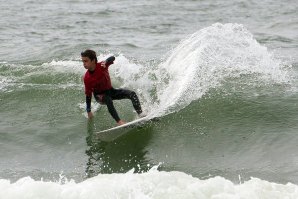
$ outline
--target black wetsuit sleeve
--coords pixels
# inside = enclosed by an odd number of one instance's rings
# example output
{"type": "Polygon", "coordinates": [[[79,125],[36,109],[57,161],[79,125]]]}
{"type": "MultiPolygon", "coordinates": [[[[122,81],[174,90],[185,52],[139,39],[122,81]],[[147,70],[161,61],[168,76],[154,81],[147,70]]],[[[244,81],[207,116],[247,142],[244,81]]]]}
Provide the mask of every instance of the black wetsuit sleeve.
{"type": "Polygon", "coordinates": [[[113,63],[115,59],[115,57],[113,56],[111,56],[105,60],[106,64],[109,65],[113,64],[113,63]]]}
{"type": "Polygon", "coordinates": [[[91,96],[86,96],[86,110],[87,112],[91,112],[91,96]]]}

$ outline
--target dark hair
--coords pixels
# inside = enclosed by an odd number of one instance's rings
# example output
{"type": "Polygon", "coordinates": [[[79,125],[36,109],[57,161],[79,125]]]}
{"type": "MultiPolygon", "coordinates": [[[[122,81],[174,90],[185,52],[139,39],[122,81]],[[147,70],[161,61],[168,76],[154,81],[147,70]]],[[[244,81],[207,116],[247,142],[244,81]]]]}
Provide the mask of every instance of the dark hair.
{"type": "Polygon", "coordinates": [[[83,52],[81,52],[81,56],[84,57],[88,57],[92,62],[95,58],[95,60],[97,64],[97,59],[96,52],[92,50],[86,49],[88,50],[86,50],[83,52]]]}

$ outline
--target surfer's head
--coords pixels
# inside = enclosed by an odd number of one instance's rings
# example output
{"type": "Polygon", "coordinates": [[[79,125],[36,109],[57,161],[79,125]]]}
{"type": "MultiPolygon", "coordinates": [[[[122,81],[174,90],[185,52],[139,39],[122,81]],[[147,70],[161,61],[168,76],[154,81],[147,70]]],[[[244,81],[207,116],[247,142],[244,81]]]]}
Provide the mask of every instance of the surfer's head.
{"type": "Polygon", "coordinates": [[[83,52],[81,52],[81,56],[84,67],[89,70],[92,70],[95,66],[97,62],[97,58],[96,53],[95,51],[91,50],[88,49],[83,52]]]}

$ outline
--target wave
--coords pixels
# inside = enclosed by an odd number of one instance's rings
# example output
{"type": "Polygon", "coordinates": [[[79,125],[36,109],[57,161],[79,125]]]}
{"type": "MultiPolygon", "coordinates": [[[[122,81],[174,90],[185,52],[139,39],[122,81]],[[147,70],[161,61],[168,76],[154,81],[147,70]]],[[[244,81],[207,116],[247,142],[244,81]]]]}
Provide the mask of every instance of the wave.
{"type": "MultiPolygon", "coordinates": [[[[117,55],[114,65],[109,69],[113,80],[113,85],[117,87],[124,87],[135,90],[140,96],[144,109],[150,114],[156,116],[160,116],[179,111],[188,105],[193,101],[199,99],[212,89],[216,89],[221,87],[226,84],[232,84],[236,85],[243,84],[255,86],[275,84],[288,84],[292,77],[289,75],[288,66],[280,60],[274,57],[273,53],[269,52],[267,48],[258,43],[251,33],[242,24],[223,24],[217,23],[198,31],[181,41],[179,45],[168,53],[165,57],[165,61],[156,61],[152,63],[140,63],[131,61],[122,54],[117,55]]],[[[78,57],[72,60],[58,61],[53,61],[36,66],[28,65],[17,65],[5,63],[1,63],[1,72],[6,75],[1,79],[2,84],[0,90],[6,90],[9,86],[13,88],[27,86],[31,88],[46,85],[52,85],[54,89],[67,88],[84,89],[81,78],[85,71],[78,57]]],[[[111,54],[103,54],[98,56],[98,60],[103,60],[111,54]]]]}
{"type": "Polygon", "coordinates": [[[22,64],[0,63],[0,70],[1,74],[0,79],[1,85],[0,90],[6,92],[17,91],[21,89],[27,89],[25,90],[34,89],[63,89],[70,88],[81,89],[82,87],[81,75],[83,72],[82,68],[77,61],[67,60],[69,61],[57,61],[53,60],[53,61],[39,65],[32,65],[28,64],[26,65],[22,64]]]}
{"type": "Polygon", "coordinates": [[[194,198],[245,198],[249,199],[254,198],[298,198],[298,186],[290,183],[283,185],[261,180],[256,177],[242,183],[239,175],[239,185],[221,177],[216,177],[203,180],[194,177],[181,172],[174,171],[170,172],[159,171],[154,166],[151,170],[145,173],[137,174],[133,173],[133,170],[123,174],[100,174],[96,176],[79,183],[61,176],[59,181],[55,182],[41,180],[37,181],[29,177],[23,178],[12,184],[9,180],[0,179],[0,198],[20,198],[41,198],[45,199],[49,198],[54,199],[91,198],[142,198],[146,199],[163,198],[185,198],[189,199],[194,198]]]}

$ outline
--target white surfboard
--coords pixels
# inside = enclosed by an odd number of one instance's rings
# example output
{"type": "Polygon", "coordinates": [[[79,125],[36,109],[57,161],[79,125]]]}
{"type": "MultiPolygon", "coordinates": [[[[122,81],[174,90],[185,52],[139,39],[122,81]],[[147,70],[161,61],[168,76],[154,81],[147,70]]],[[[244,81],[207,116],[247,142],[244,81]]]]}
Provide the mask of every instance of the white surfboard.
{"type": "Polygon", "coordinates": [[[119,126],[115,127],[105,130],[101,131],[96,133],[96,135],[100,140],[108,142],[112,141],[121,136],[125,134],[129,131],[136,127],[140,126],[152,119],[152,118],[149,117],[148,116],[141,118],[140,118],[124,124],[119,126]]]}

